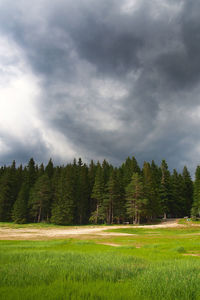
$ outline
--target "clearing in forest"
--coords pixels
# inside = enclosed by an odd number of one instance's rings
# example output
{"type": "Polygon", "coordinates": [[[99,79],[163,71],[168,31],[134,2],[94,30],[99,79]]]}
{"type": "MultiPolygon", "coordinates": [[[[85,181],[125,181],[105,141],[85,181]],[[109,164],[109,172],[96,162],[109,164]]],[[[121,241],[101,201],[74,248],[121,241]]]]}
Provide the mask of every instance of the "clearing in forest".
{"type": "Polygon", "coordinates": [[[200,226],[196,224],[178,224],[170,221],[169,223],[150,226],[87,226],[75,227],[36,225],[24,225],[2,224],[1,228],[0,255],[0,298],[4,300],[15,299],[25,300],[44,299],[90,299],[120,300],[124,299],[145,300],[169,300],[173,299],[182,300],[200,299],[200,226]]]}

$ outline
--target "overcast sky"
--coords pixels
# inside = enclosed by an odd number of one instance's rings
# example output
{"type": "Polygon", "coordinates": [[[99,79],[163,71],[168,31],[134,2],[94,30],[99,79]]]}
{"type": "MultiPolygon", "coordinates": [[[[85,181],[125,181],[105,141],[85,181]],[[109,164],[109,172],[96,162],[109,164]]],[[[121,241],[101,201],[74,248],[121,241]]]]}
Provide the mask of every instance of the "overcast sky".
{"type": "Polygon", "coordinates": [[[33,156],[38,163],[48,161],[51,156],[55,163],[66,163],[79,156],[85,161],[106,159],[117,166],[127,157],[134,155],[140,164],[153,159],[158,163],[165,157],[171,169],[176,167],[180,172],[185,164],[192,173],[200,160],[200,1],[192,0],[37,0],[33,2],[26,0],[0,0],[0,164],[8,164],[14,159],[19,163],[25,163],[33,156]]]}

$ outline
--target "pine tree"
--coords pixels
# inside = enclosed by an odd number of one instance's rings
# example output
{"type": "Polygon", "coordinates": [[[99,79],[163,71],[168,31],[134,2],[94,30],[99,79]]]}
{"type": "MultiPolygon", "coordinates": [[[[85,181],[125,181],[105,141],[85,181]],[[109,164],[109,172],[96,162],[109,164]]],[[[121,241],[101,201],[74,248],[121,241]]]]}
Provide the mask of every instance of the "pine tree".
{"type": "Polygon", "coordinates": [[[30,215],[35,222],[47,221],[49,220],[50,210],[50,203],[52,195],[49,178],[46,174],[45,174],[38,178],[38,179],[32,189],[31,189],[29,201],[30,215]]]}
{"type": "Polygon", "coordinates": [[[191,215],[194,217],[199,217],[200,215],[200,166],[197,166],[195,174],[194,189],[194,199],[191,211],[191,215]]]}
{"type": "Polygon", "coordinates": [[[94,186],[96,173],[97,167],[94,162],[95,161],[91,160],[88,171],[89,185],[89,193],[90,197],[89,202],[89,216],[92,214],[90,213],[96,210],[94,209],[96,209],[94,200],[91,197],[92,191],[94,186]]]}
{"type": "Polygon", "coordinates": [[[82,162],[81,158],[79,158],[78,163],[74,168],[74,175],[75,173],[74,181],[75,187],[74,185],[75,195],[75,201],[76,205],[75,209],[76,215],[76,223],[79,224],[85,224],[88,222],[89,216],[89,208],[90,192],[89,179],[88,172],[88,168],[85,163],[84,165],[82,162]]]}
{"type": "Polygon", "coordinates": [[[3,168],[3,165],[0,169],[0,179],[1,177],[4,173],[5,169],[5,165],[3,168]]]}
{"type": "Polygon", "coordinates": [[[162,211],[161,206],[160,193],[160,189],[162,174],[161,168],[158,167],[152,159],[151,166],[151,171],[152,183],[154,194],[155,200],[154,198],[155,210],[155,217],[159,217],[160,216],[162,211]]]}
{"type": "Polygon", "coordinates": [[[134,156],[133,155],[132,160],[129,156],[126,160],[125,163],[123,163],[121,167],[123,171],[124,176],[123,174],[124,185],[125,187],[131,182],[133,173],[137,173],[140,174],[141,172],[141,171],[137,162],[134,156]]]}
{"type": "Polygon", "coordinates": [[[24,171],[22,165],[21,165],[17,168],[16,173],[16,194],[18,195],[19,192],[23,184],[24,180],[24,171]]]}
{"type": "Polygon", "coordinates": [[[10,177],[9,169],[5,171],[1,178],[0,185],[0,221],[2,222],[6,221],[10,221],[11,217],[12,202],[13,202],[12,198],[10,197],[13,197],[12,192],[10,177]]]}
{"type": "Polygon", "coordinates": [[[185,206],[184,208],[185,203],[183,195],[183,179],[180,173],[179,175],[175,168],[171,177],[171,196],[172,200],[170,203],[170,211],[173,217],[180,217],[184,214],[183,210],[184,212],[185,206]]]}
{"type": "Polygon", "coordinates": [[[110,175],[110,173],[112,169],[111,165],[104,159],[102,165],[102,169],[103,177],[104,185],[106,185],[109,179],[110,175]]]}
{"type": "Polygon", "coordinates": [[[158,190],[160,187],[162,175],[162,171],[161,168],[156,165],[154,161],[155,160],[152,160],[151,165],[151,171],[153,179],[154,184],[157,188],[158,190]]]}
{"type": "Polygon", "coordinates": [[[12,213],[12,219],[15,223],[22,224],[27,222],[27,214],[29,191],[28,187],[26,183],[27,182],[24,182],[19,193],[16,201],[15,201],[12,213]]]}
{"type": "Polygon", "coordinates": [[[158,215],[159,215],[160,209],[159,197],[158,190],[156,186],[155,178],[154,178],[150,164],[146,162],[144,162],[142,173],[143,173],[144,191],[144,196],[147,202],[146,205],[146,210],[148,222],[149,221],[153,219],[158,215]]]}
{"type": "Polygon", "coordinates": [[[91,198],[93,199],[95,208],[95,211],[93,211],[91,217],[90,216],[90,221],[97,223],[104,220],[104,216],[102,204],[103,204],[104,194],[104,181],[102,168],[99,163],[97,166],[97,170],[95,178],[95,182],[93,188],[91,198]]]}
{"type": "Polygon", "coordinates": [[[37,178],[37,174],[34,160],[32,157],[29,161],[27,168],[27,183],[29,187],[30,190],[33,186],[37,178]]]}
{"type": "Polygon", "coordinates": [[[122,223],[125,221],[126,215],[126,203],[125,190],[123,178],[123,172],[121,168],[117,169],[117,177],[116,179],[118,187],[119,196],[115,204],[114,216],[114,220],[118,223],[122,223]]]}
{"type": "Polygon", "coordinates": [[[44,176],[45,171],[43,163],[42,162],[38,169],[37,176],[37,178],[42,176],[43,174],[44,176]]]}
{"type": "MultiPolygon", "coordinates": [[[[115,218],[115,213],[120,212],[117,211],[119,202],[120,194],[119,184],[117,178],[117,171],[115,170],[113,170],[111,174],[105,189],[104,196],[103,204],[102,204],[105,216],[105,218],[108,224],[112,224],[114,219],[115,218]]],[[[119,220],[119,216],[116,216],[118,218],[119,220]]]]}
{"type": "Polygon", "coordinates": [[[182,174],[183,182],[183,195],[185,204],[184,205],[184,215],[189,217],[191,209],[193,200],[193,183],[189,172],[186,166],[184,166],[182,174]]]}
{"type": "Polygon", "coordinates": [[[127,210],[127,214],[130,219],[132,219],[132,223],[139,224],[141,216],[146,216],[146,209],[145,204],[146,206],[146,200],[144,197],[144,190],[142,177],[137,173],[133,173],[132,179],[129,185],[127,186],[126,191],[126,199],[127,203],[126,204],[127,210]]]}
{"type": "Polygon", "coordinates": [[[171,192],[170,189],[170,173],[168,170],[168,166],[165,160],[162,160],[161,167],[162,176],[161,181],[160,190],[160,194],[161,208],[165,218],[167,217],[167,213],[171,212],[170,211],[171,192]]]}
{"type": "Polygon", "coordinates": [[[54,172],[54,168],[53,163],[51,157],[45,169],[45,172],[48,176],[50,180],[53,176],[54,172]]]}
{"type": "Polygon", "coordinates": [[[73,183],[74,177],[72,172],[73,168],[72,166],[68,166],[68,168],[65,168],[61,170],[60,179],[58,180],[58,184],[57,184],[54,196],[55,198],[53,203],[52,210],[51,222],[56,224],[63,225],[69,225],[73,223],[74,219],[74,194],[73,183]]]}
{"type": "Polygon", "coordinates": [[[18,187],[17,183],[16,170],[15,162],[14,160],[11,166],[11,167],[6,168],[2,176],[1,175],[0,186],[0,221],[11,221],[11,219],[12,209],[17,197],[18,187]]]}

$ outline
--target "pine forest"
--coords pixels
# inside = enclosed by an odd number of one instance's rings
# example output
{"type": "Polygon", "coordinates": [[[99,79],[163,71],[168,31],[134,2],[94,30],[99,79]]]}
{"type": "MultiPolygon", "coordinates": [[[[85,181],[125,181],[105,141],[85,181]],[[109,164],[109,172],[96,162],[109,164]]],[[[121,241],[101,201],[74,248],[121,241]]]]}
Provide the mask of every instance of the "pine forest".
{"type": "Polygon", "coordinates": [[[38,167],[32,157],[26,166],[22,166],[16,167],[15,161],[9,166],[3,166],[0,170],[0,221],[5,222],[12,221],[16,223],[23,223],[44,222],[63,225],[86,224],[90,223],[99,224],[121,224],[126,222],[137,224],[144,222],[148,223],[160,218],[169,218],[189,216],[198,217],[200,213],[200,166],[197,166],[194,183],[186,166],[183,169],[182,173],[178,173],[175,168],[172,173],[169,171],[167,163],[164,159],[159,167],[153,160],[151,163],[145,162],[141,170],[135,158],[128,157],[124,163],[118,167],[114,167],[105,160],[102,163],[91,161],[89,165],[83,163],[81,159],[74,159],[73,163],[61,166],[54,166],[51,158],[46,166],[42,164],[38,167]]]}

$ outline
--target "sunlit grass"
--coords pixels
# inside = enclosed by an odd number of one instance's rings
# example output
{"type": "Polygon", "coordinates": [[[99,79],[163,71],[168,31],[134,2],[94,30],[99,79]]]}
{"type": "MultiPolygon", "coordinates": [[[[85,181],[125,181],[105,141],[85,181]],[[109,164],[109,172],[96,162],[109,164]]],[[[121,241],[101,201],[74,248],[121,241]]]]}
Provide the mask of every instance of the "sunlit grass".
{"type": "Polygon", "coordinates": [[[80,240],[76,239],[41,241],[0,241],[0,299],[102,299],[109,299],[174,300],[193,300],[200,299],[200,257],[187,255],[193,253],[200,254],[200,229],[191,227],[167,229],[130,228],[113,230],[132,234],[128,236],[114,236],[110,237],[94,236],[92,240],[80,240]],[[118,247],[108,246],[109,242],[120,246],[118,247]]]}
{"type": "Polygon", "coordinates": [[[65,226],[56,225],[48,223],[34,223],[22,224],[18,224],[11,222],[0,222],[0,227],[7,228],[46,228],[50,227],[48,228],[59,227],[63,227],[65,226]]]}
{"type": "Polygon", "coordinates": [[[197,226],[195,225],[199,225],[200,227],[200,220],[194,221],[196,220],[192,220],[191,218],[187,219],[181,219],[177,222],[180,224],[189,226],[193,225],[197,226]]]}
{"type": "Polygon", "coordinates": [[[159,235],[159,234],[164,236],[171,235],[175,236],[179,235],[192,234],[196,234],[200,233],[200,227],[196,226],[189,226],[187,227],[183,226],[185,227],[169,228],[157,228],[153,229],[149,228],[133,228],[135,227],[129,228],[124,228],[110,229],[106,231],[109,232],[116,232],[133,234],[146,235],[159,235]]]}
{"type": "MultiPolygon", "coordinates": [[[[0,227],[7,228],[11,228],[15,229],[20,228],[31,228],[35,229],[49,228],[64,228],[68,229],[79,228],[86,228],[101,227],[106,225],[111,227],[115,225],[100,224],[102,225],[92,225],[94,224],[88,225],[74,225],[70,226],[62,225],[57,225],[50,223],[34,223],[22,224],[18,224],[11,222],[0,222],[0,227]]],[[[117,226],[116,224],[115,226],[117,226]]]]}

